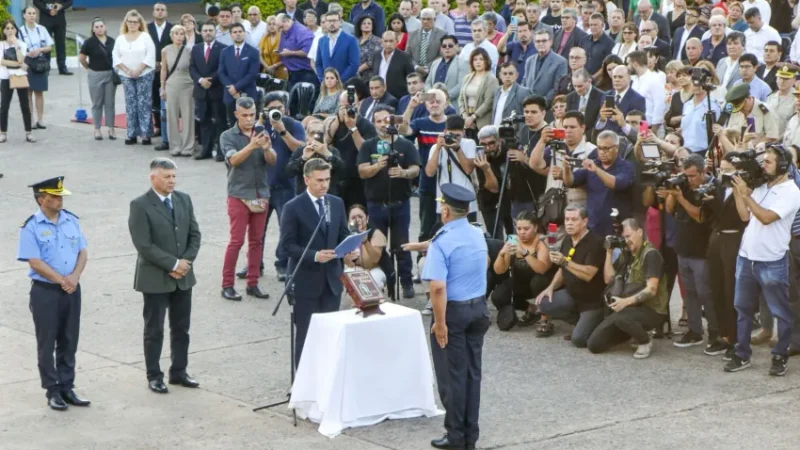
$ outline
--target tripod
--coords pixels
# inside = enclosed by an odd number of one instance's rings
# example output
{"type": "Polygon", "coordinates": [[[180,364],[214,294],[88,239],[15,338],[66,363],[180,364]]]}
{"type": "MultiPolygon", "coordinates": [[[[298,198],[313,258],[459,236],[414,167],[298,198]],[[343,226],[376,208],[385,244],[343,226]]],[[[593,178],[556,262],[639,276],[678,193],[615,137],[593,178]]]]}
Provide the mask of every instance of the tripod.
{"type": "MultiPolygon", "coordinates": [[[[399,262],[397,255],[398,251],[393,242],[392,238],[394,233],[392,231],[393,214],[392,207],[392,178],[389,176],[388,189],[388,194],[387,211],[388,217],[387,238],[389,249],[389,253],[393,270],[394,283],[389,294],[393,302],[397,302],[400,295],[399,262]]],[[[387,127],[387,133],[390,137],[390,155],[395,155],[394,144],[398,132],[395,126],[391,125],[387,127]]],[[[390,289],[387,285],[387,291],[390,289]]],[[[388,163],[387,168],[388,171],[388,163]]]]}
{"type": "MultiPolygon", "coordinates": [[[[295,324],[294,301],[294,280],[302,262],[320,228],[322,223],[329,217],[329,205],[326,200],[325,206],[325,210],[320,216],[319,220],[292,273],[287,279],[285,288],[272,313],[273,318],[277,314],[284,298],[289,297],[288,301],[290,308],[290,377],[292,386],[295,379],[296,370],[295,361],[295,324]]],[[[253,412],[289,403],[291,392],[288,392],[286,400],[281,401],[254,408],[253,412]]],[[[297,427],[297,417],[296,412],[293,408],[293,425],[297,427]]]]}
{"type": "Polygon", "coordinates": [[[501,212],[503,205],[503,198],[505,190],[506,182],[509,176],[510,162],[508,153],[506,153],[506,160],[505,169],[503,173],[503,177],[500,188],[500,192],[498,201],[497,206],[497,210],[495,215],[495,219],[491,236],[494,240],[496,238],[496,234],[498,225],[500,218],[501,212]]]}

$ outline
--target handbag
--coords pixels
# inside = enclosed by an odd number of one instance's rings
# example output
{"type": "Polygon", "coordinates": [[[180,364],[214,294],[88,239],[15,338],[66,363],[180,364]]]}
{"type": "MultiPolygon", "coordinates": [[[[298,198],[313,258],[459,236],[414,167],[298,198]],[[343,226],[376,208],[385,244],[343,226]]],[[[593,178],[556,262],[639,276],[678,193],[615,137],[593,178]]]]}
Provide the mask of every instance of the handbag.
{"type": "Polygon", "coordinates": [[[51,68],[50,60],[45,55],[41,54],[35,57],[30,57],[26,56],[24,60],[25,64],[29,67],[30,72],[39,74],[49,72],[51,68]]]}
{"type": "Polygon", "coordinates": [[[566,190],[562,188],[552,188],[539,197],[536,213],[539,220],[542,224],[554,223],[559,226],[564,224],[564,211],[567,205],[567,197],[566,190]]]}
{"type": "Polygon", "coordinates": [[[9,75],[9,85],[10,89],[25,89],[29,88],[29,83],[27,75],[9,75]]]}
{"type": "MultiPolygon", "coordinates": [[[[254,183],[256,191],[256,199],[249,200],[247,199],[241,199],[242,202],[247,206],[250,211],[255,214],[262,213],[266,212],[268,207],[268,199],[263,199],[258,196],[258,184],[256,179],[254,183]]],[[[178,56],[180,57],[180,53],[178,56]]]]}
{"type": "MultiPolygon", "coordinates": [[[[3,55],[3,59],[7,61],[13,61],[18,62],[17,53],[17,48],[10,46],[4,50],[3,55]]],[[[11,67],[13,66],[5,66],[9,69],[18,69],[22,66],[11,67]]]]}

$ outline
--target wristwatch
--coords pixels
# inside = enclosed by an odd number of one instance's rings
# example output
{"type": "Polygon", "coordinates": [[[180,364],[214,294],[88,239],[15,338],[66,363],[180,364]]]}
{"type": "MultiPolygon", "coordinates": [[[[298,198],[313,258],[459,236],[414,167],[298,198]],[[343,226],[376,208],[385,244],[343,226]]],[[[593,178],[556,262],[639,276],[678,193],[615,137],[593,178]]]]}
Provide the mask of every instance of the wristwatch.
{"type": "Polygon", "coordinates": [[[523,256],[524,259],[526,257],[529,256],[530,252],[528,249],[523,249],[525,250],[522,256],[523,256]]]}
{"type": "Polygon", "coordinates": [[[567,269],[569,262],[569,260],[566,260],[566,259],[562,261],[561,266],[562,268],[567,269]]]}
{"type": "Polygon", "coordinates": [[[348,130],[352,133],[354,133],[358,131],[357,127],[355,126],[351,128],[348,130]]]}
{"type": "Polygon", "coordinates": [[[278,133],[280,137],[281,136],[282,137],[286,135],[287,133],[287,131],[283,130],[285,131],[282,131],[278,133]]]}

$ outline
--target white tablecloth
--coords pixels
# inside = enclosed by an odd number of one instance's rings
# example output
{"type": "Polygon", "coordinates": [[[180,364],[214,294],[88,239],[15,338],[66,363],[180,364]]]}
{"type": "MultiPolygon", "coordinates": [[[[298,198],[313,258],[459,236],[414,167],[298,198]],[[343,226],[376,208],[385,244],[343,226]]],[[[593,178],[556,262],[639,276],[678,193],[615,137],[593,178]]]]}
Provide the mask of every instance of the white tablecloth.
{"type": "Polygon", "coordinates": [[[332,438],[346,428],[373,425],[387,419],[397,419],[423,416],[432,417],[444,413],[436,407],[433,389],[434,382],[424,327],[419,311],[394,304],[387,303],[380,306],[386,315],[373,315],[366,319],[352,310],[313,315],[291,395],[289,409],[295,409],[298,415],[320,424],[319,433],[332,438]]]}

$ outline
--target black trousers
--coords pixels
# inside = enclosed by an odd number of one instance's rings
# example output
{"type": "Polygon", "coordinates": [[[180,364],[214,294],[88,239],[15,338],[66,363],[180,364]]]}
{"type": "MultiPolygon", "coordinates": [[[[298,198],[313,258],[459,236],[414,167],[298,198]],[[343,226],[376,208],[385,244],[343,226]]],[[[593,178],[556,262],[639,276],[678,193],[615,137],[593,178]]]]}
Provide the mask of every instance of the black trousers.
{"type": "Polygon", "coordinates": [[[665,316],[646,306],[630,306],[619,312],[613,313],[604,319],[598,327],[592,333],[587,342],[587,347],[591,353],[602,353],[617,345],[632,339],[642,345],[650,341],[648,331],[659,327],[665,321],[665,316]]]}
{"type": "Polygon", "coordinates": [[[35,281],[31,287],[29,308],[32,314],[36,332],[38,366],[42,388],[46,390],[48,398],[55,394],[73,389],[75,376],[75,356],[78,344],[80,325],[81,299],[81,289],[80,284],[72,294],[67,293],[57,284],[35,281]]]}
{"type": "Polygon", "coordinates": [[[443,350],[436,341],[435,334],[431,333],[431,349],[440,397],[446,412],[444,425],[450,442],[456,446],[476,443],[479,437],[479,417],[482,363],[482,350],[484,337],[490,326],[490,317],[484,296],[472,300],[461,302],[448,301],[446,309],[446,323],[448,330],[448,343],[443,350]]]}
{"type": "Polygon", "coordinates": [[[340,187],[339,195],[345,203],[345,209],[349,208],[352,204],[359,204],[366,206],[367,203],[365,193],[363,180],[359,178],[349,178],[341,180],[340,187]]]}
{"type": "Polygon", "coordinates": [[[419,198],[419,209],[420,231],[418,238],[419,243],[431,239],[433,234],[432,231],[439,218],[436,212],[436,194],[435,191],[432,193],[420,193],[419,198]]]}
{"type": "MultiPolygon", "coordinates": [[[[52,34],[55,46],[57,64],[59,72],[67,72],[66,61],[65,47],[67,26],[66,28],[66,20],[62,20],[54,23],[43,24],[49,33],[52,34]]],[[[49,59],[51,54],[47,54],[49,59]]]]}
{"type": "Polygon", "coordinates": [[[498,239],[504,239],[504,233],[508,235],[515,234],[513,220],[510,213],[510,207],[504,207],[500,215],[500,221],[495,231],[495,220],[497,217],[497,209],[496,205],[492,207],[480,209],[486,231],[490,235],[494,232],[496,232],[493,238],[498,239]]]}
{"type": "Polygon", "coordinates": [[[551,280],[548,276],[536,274],[525,280],[514,280],[513,276],[508,278],[496,286],[492,294],[491,301],[498,310],[512,305],[515,310],[527,311],[529,306],[528,300],[534,298],[545,289],[547,288],[551,280]]]}
{"type": "MultiPolygon", "coordinates": [[[[153,73],[155,74],[152,85],[152,114],[153,124],[154,128],[161,128],[161,99],[160,90],[161,86],[160,77],[160,71],[157,70],[153,73]]],[[[160,68],[161,61],[156,61],[157,68],[160,68]]],[[[162,133],[164,132],[162,129],[162,133]]]]}
{"type": "Polygon", "coordinates": [[[144,299],[143,315],[144,321],[144,352],[148,380],[162,380],[164,375],[161,371],[159,362],[162,350],[165,318],[168,309],[169,313],[171,364],[168,375],[172,378],[179,377],[185,374],[188,362],[189,332],[190,326],[192,289],[184,290],[177,289],[173,292],[155,294],[143,293],[144,299]]]}
{"type": "Polygon", "coordinates": [[[715,232],[711,234],[706,256],[709,286],[712,294],[712,300],[717,319],[720,337],[726,338],[730,344],[735,344],[737,340],[737,313],[734,307],[734,299],[736,276],[736,265],[738,253],[743,233],[735,233],[731,234],[715,232]]]}
{"type": "MultiPolygon", "coordinates": [[[[326,285],[322,295],[314,298],[302,297],[298,297],[294,296],[294,320],[296,329],[295,340],[295,367],[298,367],[304,346],[312,314],[317,313],[321,313],[334,312],[339,310],[341,301],[341,295],[335,295],[329,286],[326,285]]],[[[302,274],[298,272],[298,280],[302,280],[302,274]]]]}
{"type": "Polygon", "coordinates": [[[212,156],[214,144],[218,144],[222,132],[226,129],[227,121],[226,111],[221,100],[212,100],[208,98],[196,98],[196,113],[199,119],[199,126],[201,149],[201,156],[212,156]]]}
{"type": "Polygon", "coordinates": [[[9,80],[5,79],[0,82],[0,131],[5,132],[8,130],[8,121],[10,105],[13,97],[14,91],[17,91],[21,112],[26,133],[31,131],[31,114],[28,93],[28,89],[11,89],[9,80]]]}

